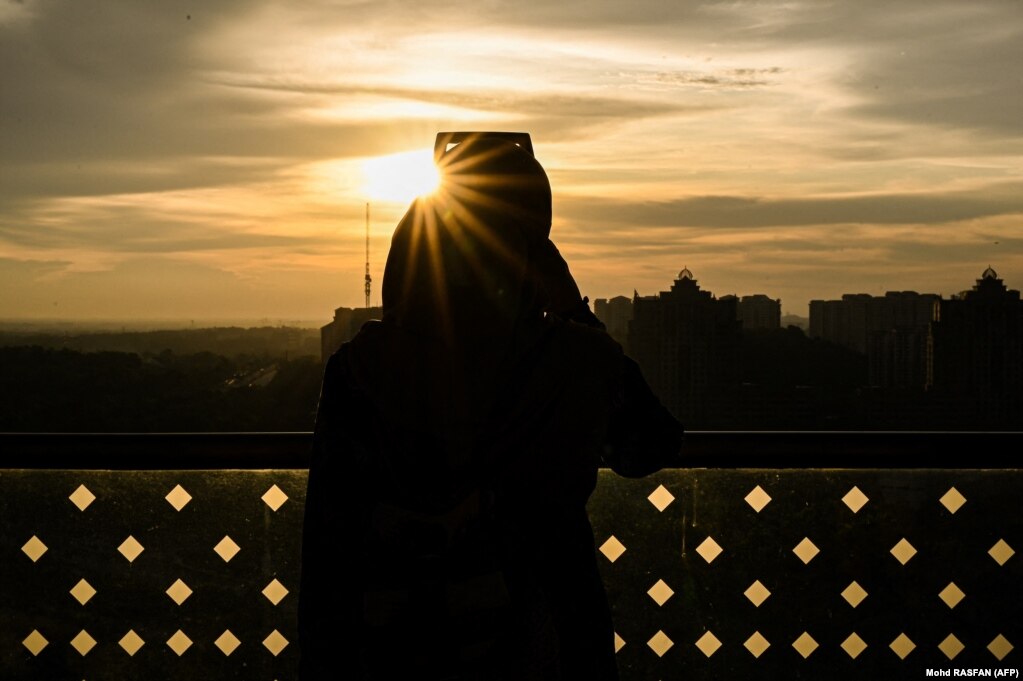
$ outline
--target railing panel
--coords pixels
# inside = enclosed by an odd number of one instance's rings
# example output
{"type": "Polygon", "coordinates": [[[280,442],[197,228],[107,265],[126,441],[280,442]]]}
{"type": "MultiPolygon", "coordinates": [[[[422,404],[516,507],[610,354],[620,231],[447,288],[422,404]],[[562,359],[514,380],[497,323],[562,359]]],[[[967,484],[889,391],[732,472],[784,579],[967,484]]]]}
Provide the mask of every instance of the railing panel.
{"type": "Polygon", "coordinates": [[[1019,471],[923,470],[701,470],[665,472],[639,482],[605,475],[591,502],[591,516],[620,641],[619,664],[624,679],[895,679],[924,677],[926,669],[1018,667],[1023,599],[1020,558],[1011,554],[1023,545],[1019,471]]]}
{"type": "Polygon", "coordinates": [[[0,471],[0,516],[3,520],[0,574],[0,679],[66,679],[243,680],[294,679],[298,656],[296,625],[306,471],[177,471],[115,472],[93,471],[0,471]]]}
{"type": "MultiPolygon", "coordinates": [[[[674,469],[643,480],[624,480],[604,471],[590,506],[600,563],[614,611],[623,679],[886,679],[922,677],[926,669],[1018,667],[1023,597],[1018,551],[1023,544],[1020,470],[824,469],[674,469]]],[[[305,472],[300,470],[94,471],[88,470],[0,470],[0,679],[294,679],[297,662],[296,619],[305,472]],[[239,549],[228,561],[214,550],[227,536],[239,549]],[[130,535],[142,549],[133,558],[124,542],[130,535]]]]}

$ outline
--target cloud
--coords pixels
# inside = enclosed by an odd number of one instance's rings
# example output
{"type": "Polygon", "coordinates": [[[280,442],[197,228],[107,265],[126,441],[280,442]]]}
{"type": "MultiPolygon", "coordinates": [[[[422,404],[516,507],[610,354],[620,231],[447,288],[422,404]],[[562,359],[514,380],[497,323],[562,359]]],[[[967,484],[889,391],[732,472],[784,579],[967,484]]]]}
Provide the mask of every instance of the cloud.
{"type": "Polygon", "coordinates": [[[636,202],[595,197],[561,198],[557,203],[567,217],[582,223],[645,225],[667,227],[762,228],[833,224],[939,224],[1000,215],[1023,214],[1023,184],[1006,184],[975,191],[891,194],[806,198],[764,198],[740,196],[698,196],[666,201],[636,202]]]}

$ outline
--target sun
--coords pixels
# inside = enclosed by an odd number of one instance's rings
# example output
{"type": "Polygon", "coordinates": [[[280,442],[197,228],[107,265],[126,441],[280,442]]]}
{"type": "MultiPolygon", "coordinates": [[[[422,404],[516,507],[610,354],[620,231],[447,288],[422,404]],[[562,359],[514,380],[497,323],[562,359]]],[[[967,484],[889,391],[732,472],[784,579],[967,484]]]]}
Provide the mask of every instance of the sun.
{"type": "Polygon", "coordinates": [[[376,157],[365,160],[362,165],[363,183],[363,190],[367,197],[374,200],[407,203],[418,197],[431,193],[436,190],[440,182],[440,175],[434,163],[432,150],[425,149],[376,157]]]}

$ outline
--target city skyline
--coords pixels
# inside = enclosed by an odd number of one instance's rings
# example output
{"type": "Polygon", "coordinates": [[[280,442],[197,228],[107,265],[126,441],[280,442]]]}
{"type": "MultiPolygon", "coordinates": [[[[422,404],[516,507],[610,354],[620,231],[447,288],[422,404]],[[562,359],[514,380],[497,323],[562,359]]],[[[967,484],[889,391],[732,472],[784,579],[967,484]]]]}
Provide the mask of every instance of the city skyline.
{"type": "Polygon", "coordinates": [[[686,265],[718,295],[762,293],[782,300],[783,314],[805,315],[809,299],[912,289],[949,295],[963,291],[990,264],[1012,288],[1023,283],[1023,97],[1017,65],[1023,61],[1023,13],[1005,0],[881,3],[782,2],[578,3],[457,6],[449,3],[307,3],[297,8],[261,1],[218,0],[198,6],[0,0],[0,282],[0,319],[329,319],[332,309],[362,302],[365,203],[372,202],[371,275],[379,282],[390,235],[407,204],[381,190],[378,165],[395,157],[423,159],[440,129],[527,130],[553,184],[554,237],[590,300],[624,294],[656,295],[686,265]]]}

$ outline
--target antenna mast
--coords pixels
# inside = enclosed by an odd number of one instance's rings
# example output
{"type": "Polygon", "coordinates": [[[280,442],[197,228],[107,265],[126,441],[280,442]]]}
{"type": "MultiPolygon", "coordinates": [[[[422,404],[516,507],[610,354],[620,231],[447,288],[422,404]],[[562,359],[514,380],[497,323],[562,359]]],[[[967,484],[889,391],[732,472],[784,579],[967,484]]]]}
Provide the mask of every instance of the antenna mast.
{"type": "Polygon", "coordinates": [[[369,309],[371,302],[371,281],[369,255],[370,205],[368,201],[366,204],[366,241],[365,245],[366,251],[365,276],[365,283],[364,287],[365,293],[365,307],[369,309]]]}

